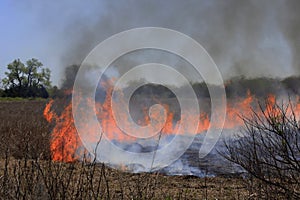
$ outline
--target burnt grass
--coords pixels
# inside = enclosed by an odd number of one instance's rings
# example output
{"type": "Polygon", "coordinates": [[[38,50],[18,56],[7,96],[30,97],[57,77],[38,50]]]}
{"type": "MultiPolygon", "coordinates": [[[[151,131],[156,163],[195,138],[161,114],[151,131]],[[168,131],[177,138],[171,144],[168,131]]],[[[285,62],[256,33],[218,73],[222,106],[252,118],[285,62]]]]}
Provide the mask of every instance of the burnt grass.
{"type": "Polygon", "coordinates": [[[159,173],[129,173],[107,167],[103,164],[94,162],[87,159],[71,163],[55,162],[51,160],[51,154],[49,147],[53,124],[49,124],[43,117],[43,110],[46,104],[47,100],[26,100],[22,101],[0,101],[0,199],[250,199],[258,198],[255,192],[251,190],[251,184],[241,177],[227,177],[221,176],[200,178],[193,176],[169,176],[159,173]]]}

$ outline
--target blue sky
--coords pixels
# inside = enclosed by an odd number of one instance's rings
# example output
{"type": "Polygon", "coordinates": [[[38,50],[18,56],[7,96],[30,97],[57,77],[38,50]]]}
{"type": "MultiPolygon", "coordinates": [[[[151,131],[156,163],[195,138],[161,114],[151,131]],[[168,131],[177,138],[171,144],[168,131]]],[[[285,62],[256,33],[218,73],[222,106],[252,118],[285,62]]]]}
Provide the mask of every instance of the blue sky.
{"type": "MultiPolygon", "coordinates": [[[[253,0],[243,2],[238,1],[198,0],[200,1],[187,0],[161,1],[157,0],[151,1],[137,0],[117,1],[113,0],[109,1],[94,0],[88,1],[73,0],[51,1],[30,0],[26,1],[14,0],[0,0],[0,25],[1,29],[0,36],[0,78],[3,78],[7,64],[19,57],[22,61],[35,57],[52,70],[52,80],[55,85],[60,84],[63,77],[64,68],[68,65],[81,62],[88,53],[99,43],[111,35],[131,28],[149,26],[155,26],[173,29],[184,33],[194,38],[208,51],[218,66],[225,79],[235,76],[243,75],[247,77],[267,76],[276,77],[285,77],[300,73],[299,66],[293,66],[296,57],[292,54],[297,55],[292,44],[299,42],[299,36],[295,41],[288,36],[299,34],[287,33],[290,27],[299,28],[299,15],[295,5],[278,0],[263,1],[253,0]]],[[[300,1],[290,1],[296,4],[300,1]]]]}
{"type": "Polygon", "coordinates": [[[47,63],[56,64],[55,62],[51,62],[52,59],[50,55],[57,56],[57,52],[51,51],[51,49],[45,48],[47,44],[53,42],[58,38],[54,35],[45,34],[45,30],[40,29],[35,14],[31,13],[30,9],[26,9],[26,5],[21,5],[13,1],[5,0],[1,2],[0,10],[1,16],[0,20],[1,32],[0,38],[1,44],[0,64],[1,66],[1,76],[5,69],[7,64],[14,60],[14,59],[19,58],[24,61],[33,57],[40,59],[43,63],[47,63]]]}
{"type": "MultiPolygon", "coordinates": [[[[54,84],[59,84],[61,77],[62,79],[63,68],[61,58],[68,49],[68,38],[69,36],[65,29],[67,28],[73,17],[77,18],[90,18],[89,13],[85,12],[81,9],[85,5],[84,1],[74,1],[70,0],[57,4],[53,3],[53,1],[22,1],[0,0],[0,25],[1,29],[0,36],[0,42],[1,46],[0,51],[0,78],[3,78],[6,65],[13,61],[14,59],[19,58],[24,62],[31,58],[38,58],[44,65],[52,70],[52,80],[54,84]]],[[[102,10],[98,5],[97,10],[102,10]]],[[[93,8],[91,5],[89,8],[93,8]]]]}

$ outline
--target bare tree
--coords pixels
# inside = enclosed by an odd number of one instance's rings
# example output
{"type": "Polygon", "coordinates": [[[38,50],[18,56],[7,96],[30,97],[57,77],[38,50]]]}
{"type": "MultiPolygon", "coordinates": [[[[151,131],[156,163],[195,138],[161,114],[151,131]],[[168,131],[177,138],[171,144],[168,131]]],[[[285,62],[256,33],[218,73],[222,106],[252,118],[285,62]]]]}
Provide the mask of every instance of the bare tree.
{"type": "Polygon", "coordinates": [[[220,152],[224,157],[232,162],[241,166],[246,170],[248,174],[261,184],[268,187],[264,187],[263,191],[268,198],[272,195],[279,195],[284,198],[293,199],[300,199],[300,132],[299,113],[295,113],[296,108],[290,99],[287,104],[272,102],[268,101],[264,104],[259,104],[258,109],[252,109],[252,116],[247,118],[242,116],[245,125],[240,134],[225,141],[226,152],[220,152]]]}

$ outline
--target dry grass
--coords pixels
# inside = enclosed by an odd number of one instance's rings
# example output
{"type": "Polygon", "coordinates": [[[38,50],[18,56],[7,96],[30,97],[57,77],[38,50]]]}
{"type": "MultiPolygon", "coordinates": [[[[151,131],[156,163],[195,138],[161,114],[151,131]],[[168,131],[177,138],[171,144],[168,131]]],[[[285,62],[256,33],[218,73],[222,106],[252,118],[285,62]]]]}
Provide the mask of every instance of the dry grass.
{"type": "Polygon", "coordinates": [[[212,178],[200,178],[189,176],[167,176],[159,174],[151,174],[147,173],[133,174],[123,172],[106,167],[102,164],[80,162],[72,163],[57,163],[49,161],[17,159],[9,158],[8,161],[2,159],[1,163],[0,196],[9,199],[35,199],[39,198],[44,199],[248,199],[248,193],[241,178],[224,178],[220,177],[212,178]]]}
{"type": "Polygon", "coordinates": [[[1,199],[240,199],[259,198],[254,192],[250,193],[249,185],[241,178],[224,178],[220,177],[210,178],[200,178],[189,176],[167,176],[155,173],[147,173],[133,174],[111,169],[102,164],[86,161],[71,163],[61,163],[50,161],[49,143],[51,127],[44,119],[42,115],[45,104],[43,101],[19,101],[17,102],[0,102],[0,116],[1,122],[0,127],[1,133],[0,148],[0,193],[1,199]]]}
{"type": "Polygon", "coordinates": [[[16,158],[23,158],[28,157],[35,158],[39,157],[44,158],[49,158],[50,154],[48,146],[49,146],[50,130],[50,126],[43,117],[42,113],[45,105],[45,101],[35,100],[30,101],[0,101],[0,155],[3,159],[5,153],[8,149],[10,155],[16,158]]]}

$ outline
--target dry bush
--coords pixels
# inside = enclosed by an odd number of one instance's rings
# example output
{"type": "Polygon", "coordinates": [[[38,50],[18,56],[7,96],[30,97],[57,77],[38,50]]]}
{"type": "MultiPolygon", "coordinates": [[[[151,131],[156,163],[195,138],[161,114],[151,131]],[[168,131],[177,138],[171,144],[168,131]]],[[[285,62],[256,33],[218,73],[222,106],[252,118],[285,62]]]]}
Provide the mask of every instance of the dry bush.
{"type": "Polygon", "coordinates": [[[247,172],[249,176],[248,182],[249,190],[252,196],[258,198],[275,199],[279,198],[286,199],[300,199],[300,125],[297,117],[295,113],[295,105],[290,101],[286,104],[272,103],[267,101],[264,106],[260,105],[258,111],[253,111],[252,117],[248,118],[243,118],[245,126],[241,134],[229,140],[225,141],[227,152],[221,152],[222,155],[229,160],[243,167],[247,172]]]}
{"type": "Polygon", "coordinates": [[[237,199],[246,198],[245,190],[241,186],[241,179],[235,179],[213,178],[202,179],[191,176],[175,176],[177,177],[164,176],[157,173],[146,173],[134,174],[126,173],[108,168],[103,164],[84,160],[79,162],[68,163],[56,162],[50,160],[28,159],[14,159],[7,154],[6,158],[1,162],[0,185],[0,195],[1,199],[237,199]]]}
{"type": "Polygon", "coordinates": [[[109,199],[111,198],[109,190],[108,181],[106,175],[108,172],[104,165],[88,162],[64,163],[54,162],[50,160],[46,161],[37,159],[33,160],[19,159],[18,160],[7,157],[4,162],[3,170],[2,179],[0,183],[0,195],[3,199],[5,197],[8,199],[109,199]]]}

